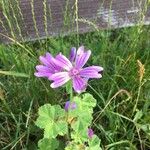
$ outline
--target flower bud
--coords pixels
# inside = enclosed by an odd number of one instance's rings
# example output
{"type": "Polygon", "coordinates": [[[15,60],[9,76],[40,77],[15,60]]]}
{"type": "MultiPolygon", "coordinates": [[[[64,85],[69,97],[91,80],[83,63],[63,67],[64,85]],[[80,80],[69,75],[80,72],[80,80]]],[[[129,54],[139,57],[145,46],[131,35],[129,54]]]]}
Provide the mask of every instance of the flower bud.
{"type": "Polygon", "coordinates": [[[68,111],[69,109],[73,109],[71,110],[76,109],[77,106],[75,102],[73,102],[67,101],[65,104],[65,110],[68,111]]]}
{"type": "Polygon", "coordinates": [[[90,128],[88,128],[88,137],[91,138],[93,137],[94,133],[94,131],[90,128]]]}

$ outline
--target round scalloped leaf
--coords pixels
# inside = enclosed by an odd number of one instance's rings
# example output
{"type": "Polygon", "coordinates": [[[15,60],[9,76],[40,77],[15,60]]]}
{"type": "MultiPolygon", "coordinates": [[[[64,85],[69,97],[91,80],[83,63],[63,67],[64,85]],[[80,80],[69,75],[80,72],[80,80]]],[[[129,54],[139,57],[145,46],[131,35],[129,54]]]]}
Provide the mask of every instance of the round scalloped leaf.
{"type": "Polygon", "coordinates": [[[58,105],[51,106],[50,104],[46,104],[44,105],[39,108],[39,113],[38,111],[39,117],[37,118],[36,125],[39,127],[43,129],[44,129],[44,138],[54,138],[58,135],[64,135],[68,132],[68,128],[67,123],[65,119],[65,111],[58,105]]]}
{"type": "Polygon", "coordinates": [[[85,150],[86,147],[83,143],[81,144],[78,143],[78,144],[74,142],[70,142],[65,148],[65,150],[85,150]]]}
{"type": "Polygon", "coordinates": [[[96,100],[91,94],[87,93],[85,93],[84,95],[83,93],[82,99],[82,103],[85,103],[83,105],[88,107],[91,108],[95,107],[96,105],[96,100]]]}
{"type": "Polygon", "coordinates": [[[80,144],[88,141],[89,137],[88,136],[88,128],[84,128],[84,127],[80,130],[77,131],[79,132],[74,131],[71,133],[71,137],[76,143],[80,143],[80,144]]]}
{"type": "Polygon", "coordinates": [[[58,146],[59,146],[59,142],[55,139],[51,139],[43,138],[45,139],[41,139],[38,143],[39,150],[57,150],[58,146]]]}
{"type": "Polygon", "coordinates": [[[83,107],[87,109],[87,110],[91,109],[89,110],[93,110],[93,109],[96,105],[96,100],[91,94],[87,93],[86,93],[81,96],[82,97],[77,96],[73,98],[73,101],[77,103],[79,107],[83,108],[81,107],[83,107]]]}
{"type": "Polygon", "coordinates": [[[80,116],[79,114],[88,112],[88,113],[92,114],[93,112],[93,107],[97,106],[96,105],[96,101],[95,99],[91,94],[87,93],[85,94],[83,94],[81,98],[81,96],[77,96],[73,98],[73,102],[75,102],[77,106],[77,109],[76,107],[75,111],[70,110],[70,114],[72,111],[72,115],[74,115],[80,116]]]}
{"type": "Polygon", "coordinates": [[[96,101],[93,96],[88,93],[85,94],[84,93],[82,97],[78,96],[77,96],[73,98],[73,102],[75,102],[77,106],[76,109],[72,110],[69,110],[68,115],[69,118],[75,118],[73,122],[71,123],[71,127],[78,132],[84,128],[86,128],[90,125],[93,118],[92,115],[93,111],[93,107],[97,106],[96,105],[96,101]]]}
{"type": "Polygon", "coordinates": [[[44,130],[44,138],[54,138],[58,135],[64,136],[63,135],[67,134],[68,130],[68,127],[66,122],[62,121],[57,121],[56,123],[52,123],[47,125],[46,126],[44,130]]]}
{"type": "Polygon", "coordinates": [[[83,130],[88,128],[89,125],[90,127],[93,118],[91,114],[87,112],[83,112],[79,114],[81,115],[77,117],[79,118],[75,119],[77,120],[75,121],[71,124],[72,130],[73,128],[76,132],[80,132],[83,131],[83,130]]]}

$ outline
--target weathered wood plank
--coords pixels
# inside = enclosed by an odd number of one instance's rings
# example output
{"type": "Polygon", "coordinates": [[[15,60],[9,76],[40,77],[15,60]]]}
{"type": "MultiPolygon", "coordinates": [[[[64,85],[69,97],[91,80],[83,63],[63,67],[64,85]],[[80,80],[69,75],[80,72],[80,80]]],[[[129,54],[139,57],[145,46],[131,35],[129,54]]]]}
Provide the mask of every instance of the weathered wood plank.
{"type": "MultiPolygon", "coordinates": [[[[75,0],[15,0],[7,2],[7,9],[2,7],[3,5],[0,6],[0,33],[5,35],[16,40],[21,41],[32,40],[49,36],[56,36],[60,34],[64,34],[65,35],[76,31],[76,25],[75,21],[76,19],[75,15],[76,9],[75,4],[75,0]]],[[[106,0],[78,0],[77,10],[79,21],[78,19],[79,27],[79,32],[88,32],[94,29],[92,25],[93,23],[97,27],[101,29],[110,28],[116,28],[121,27],[132,26],[142,21],[145,25],[150,23],[150,8],[146,0],[112,0],[114,1],[106,0]]],[[[6,42],[10,41],[9,39],[0,34],[0,42],[6,42]]]]}

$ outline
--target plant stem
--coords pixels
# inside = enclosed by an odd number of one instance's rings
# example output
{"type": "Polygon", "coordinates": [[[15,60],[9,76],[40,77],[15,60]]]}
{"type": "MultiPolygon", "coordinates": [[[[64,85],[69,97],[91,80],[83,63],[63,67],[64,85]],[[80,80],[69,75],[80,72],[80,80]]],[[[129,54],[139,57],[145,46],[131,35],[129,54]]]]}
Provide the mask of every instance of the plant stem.
{"type": "Polygon", "coordinates": [[[70,95],[70,101],[74,100],[73,99],[73,90],[71,86],[70,95]]]}
{"type": "Polygon", "coordinates": [[[142,83],[140,81],[138,89],[138,95],[137,96],[135,105],[133,109],[133,115],[135,111],[136,111],[139,100],[141,92],[142,83]]]}

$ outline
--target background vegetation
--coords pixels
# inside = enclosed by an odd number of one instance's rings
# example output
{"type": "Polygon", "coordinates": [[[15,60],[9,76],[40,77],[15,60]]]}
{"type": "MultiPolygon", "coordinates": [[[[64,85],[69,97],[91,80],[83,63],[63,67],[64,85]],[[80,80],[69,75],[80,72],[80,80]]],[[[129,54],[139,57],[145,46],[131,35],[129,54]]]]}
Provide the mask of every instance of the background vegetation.
{"type": "Polygon", "coordinates": [[[37,142],[42,136],[42,132],[35,126],[34,122],[37,117],[37,111],[40,106],[46,103],[57,104],[61,104],[64,108],[64,102],[68,100],[68,96],[63,89],[57,89],[55,90],[50,88],[50,81],[37,78],[33,75],[35,71],[35,67],[38,63],[38,57],[48,51],[54,55],[61,51],[68,56],[70,49],[73,46],[85,45],[86,48],[92,50],[92,55],[88,63],[91,64],[103,66],[104,68],[103,78],[99,80],[90,80],[87,91],[92,94],[97,100],[98,104],[95,110],[93,123],[92,127],[101,140],[101,145],[103,149],[118,150],[135,150],[137,149],[146,150],[150,149],[150,30],[149,26],[140,25],[135,27],[126,28],[93,32],[78,35],[74,34],[64,37],[60,36],[56,38],[49,38],[42,40],[38,40],[34,42],[28,42],[11,44],[7,45],[1,44],[0,47],[0,149],[4,150],[11,149],[17,150],[21,149],[32,150],[37,149],[37,142]]]}

